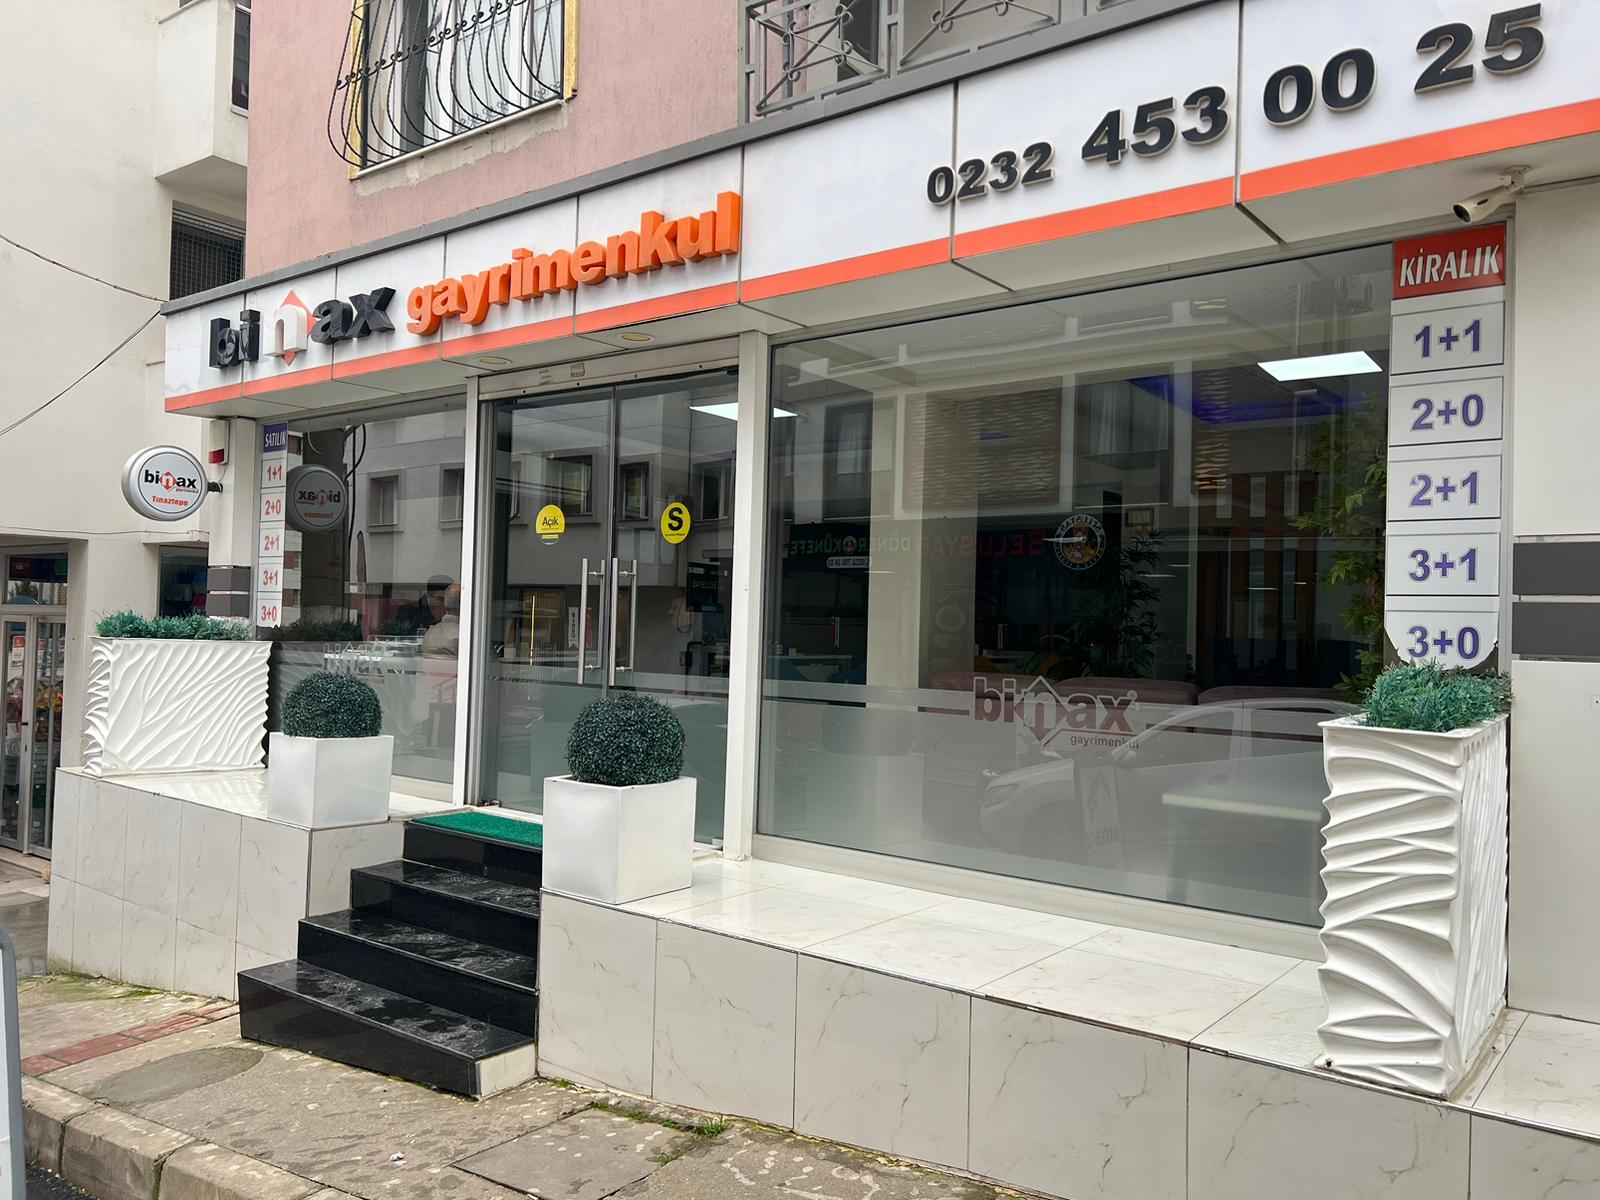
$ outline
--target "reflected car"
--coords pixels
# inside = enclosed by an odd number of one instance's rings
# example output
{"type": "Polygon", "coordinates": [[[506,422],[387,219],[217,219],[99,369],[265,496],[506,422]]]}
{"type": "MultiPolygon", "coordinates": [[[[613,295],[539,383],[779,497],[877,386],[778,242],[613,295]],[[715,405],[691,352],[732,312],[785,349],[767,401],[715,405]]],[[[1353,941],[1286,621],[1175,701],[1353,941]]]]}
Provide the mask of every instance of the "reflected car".
{"type": "Polygon", "coordinates": [[[1086,771],[1108,772],[1106,793],[1115,801],[1114,815],[1099,818],[1119,823],[1118,838],[1122,843],[1164,839],[1163,795],[1178,786],[1201,782],[1221,789],[1239,783],[1251,763],[1293,755],[1315,755],[1315,764],[1306,764],[1320,782],[1321,722],[1351,715],[1357,706],[1330,699],[1285,695],[1187,707],[1129,738],[1120,747],[1101,753],[1046,754],[1049,760],[1005,773],[989,773],[980,811],[980,827],[999,847],[1029,856],[1080,861],[1092,838],[1093,802],[1083,787],[1086,771]]]}

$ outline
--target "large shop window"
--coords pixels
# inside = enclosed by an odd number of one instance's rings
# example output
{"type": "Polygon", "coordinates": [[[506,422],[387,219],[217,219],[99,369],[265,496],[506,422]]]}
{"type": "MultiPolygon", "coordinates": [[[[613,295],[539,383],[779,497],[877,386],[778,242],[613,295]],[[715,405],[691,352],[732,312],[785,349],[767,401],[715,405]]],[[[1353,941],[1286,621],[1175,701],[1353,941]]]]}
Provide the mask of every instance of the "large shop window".
{"type": "Polygon", "coordinates": [[[288,432],[288,466],[319,465],[333,470],[347,482],[346,519],[324,533],[285,532],[281,627],[258,631],[276,642],[272,659],[269,728],[281,729],[281,704],[291,688],[311,673],[323,670],[362,677],[377,690],[383,709],[383,732],[395,736],[395,775],[448,785],[453,774],[458,661],[463,523],[460,519],[462,482],[458,477],[465,454],[465,411],[459,400],[404,409],[404,414],[363,422],[347,416],[291,423],[288,432]]]}
{"type": "Polygon", "coordinates": [[[1323,785],[1319,723],[1345,714],[1379,647],[1389,282],[1387,248],[1374,248],[797,344],[776,353],[771,486],[772,522],[758,825],[761,833],[1299,923],[1316,922],[1323,785]]]}

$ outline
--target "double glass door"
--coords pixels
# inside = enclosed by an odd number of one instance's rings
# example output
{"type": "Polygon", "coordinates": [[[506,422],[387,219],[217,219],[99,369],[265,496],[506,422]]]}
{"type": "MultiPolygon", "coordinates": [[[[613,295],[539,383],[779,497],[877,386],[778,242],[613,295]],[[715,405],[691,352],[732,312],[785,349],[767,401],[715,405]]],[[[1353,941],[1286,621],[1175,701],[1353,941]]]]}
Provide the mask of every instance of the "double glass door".
{"type": "Polygon", "coordinates": [[[40,615],[13,615],[0,610],[0,634],[3,638],[4,661],[0,668],[5,700],[3,738],[0,742],[0,844],[25,852],[50,854],[55,772],[60,757],[66,634],[65,618],[40,615]]]}
{"type": "Polygon", "coordinates": [[[636,690],[670,706],[686,729],[685,773],[697,779],[696,838],[707,843],[721,838],[726,774],[736,381],[729,372],[677,380],[594,390],[495,405],[487,480],[492,480],[490,616],[481,652],[486,655],[478,778],[481,797],[512,808],[540,811],[544,778],[566,773],[566,739],[579,709],[605,692],[636,690]]]}

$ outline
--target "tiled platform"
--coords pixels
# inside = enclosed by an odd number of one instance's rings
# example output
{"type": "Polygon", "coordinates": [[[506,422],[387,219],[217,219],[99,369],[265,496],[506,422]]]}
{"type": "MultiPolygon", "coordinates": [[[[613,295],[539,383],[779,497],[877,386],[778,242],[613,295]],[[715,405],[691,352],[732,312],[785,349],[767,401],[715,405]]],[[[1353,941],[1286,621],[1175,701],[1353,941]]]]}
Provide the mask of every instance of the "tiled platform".
{"type": "Polygon", "coordinates": [[[1487,1062],[1446,1104],[1341,1079],[1314,1067],[1323,1008],[1313,962],[1125,929],[778,864],[708,860],[696,864],[692,888],[616,909],[545,893],[541,942],[541,1072],[772,1124],[936,1164],[1069,1200],[1470,1200],[1522,1200],[1600,1199],[1600,1026],[1511,1012],[1487,1062]]]}

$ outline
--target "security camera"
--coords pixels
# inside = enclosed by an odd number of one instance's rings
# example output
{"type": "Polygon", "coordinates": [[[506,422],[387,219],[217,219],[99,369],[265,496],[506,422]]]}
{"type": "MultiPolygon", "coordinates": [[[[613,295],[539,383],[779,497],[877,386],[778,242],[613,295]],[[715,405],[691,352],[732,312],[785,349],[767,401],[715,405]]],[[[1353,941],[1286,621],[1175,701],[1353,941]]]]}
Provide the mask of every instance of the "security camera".
{"type": "Polygon", "coordinates": [[[1453,206],[1453,212],[1457,219],[1469,225],[1481,223],[1493,217],[1503,206],[1511,201],[1524,187],[1524,178],[1527,168],[1517,167],[1502,171],[1498,185],[1460,201],[1453,206]]]}

